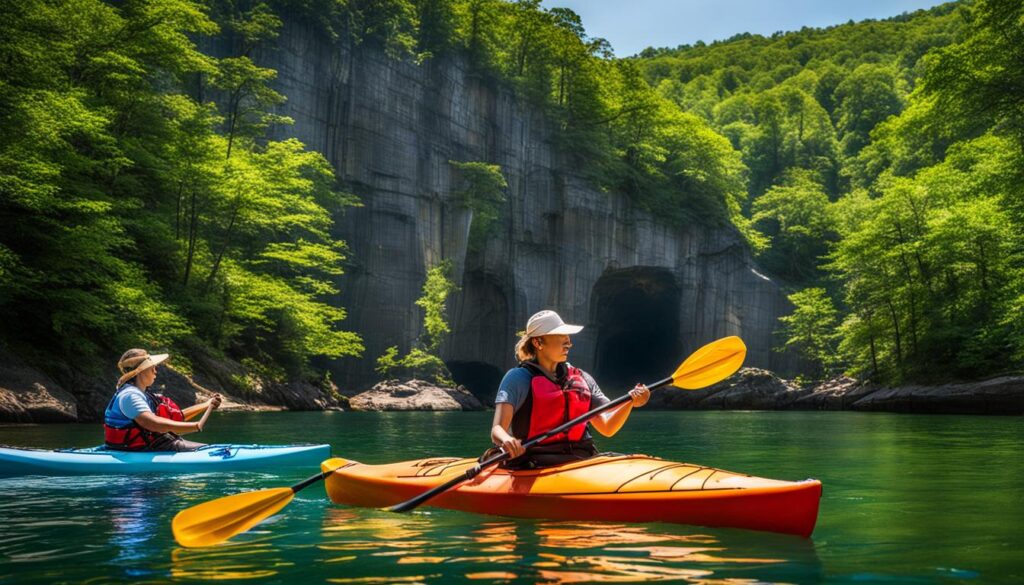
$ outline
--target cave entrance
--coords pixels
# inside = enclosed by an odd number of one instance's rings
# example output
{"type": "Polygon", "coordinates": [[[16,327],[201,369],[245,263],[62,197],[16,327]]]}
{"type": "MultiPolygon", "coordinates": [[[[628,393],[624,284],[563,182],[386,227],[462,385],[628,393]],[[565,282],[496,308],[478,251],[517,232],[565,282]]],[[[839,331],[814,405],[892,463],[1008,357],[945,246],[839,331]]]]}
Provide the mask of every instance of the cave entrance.
{"type": "Polygon", "coordinates": [[[490,364],[477,361],[463,361],[453,360],[446,363],[454,381],[458,384],[463,386],[472,393],[484,404],[493,406],[496,393],[504,373],[498,368],[490,364]]]}
{"type": "Polygon", "coordinates": [[[637,382],[649,383],[663,378],[673,372],[681,359],[681,342],[679,334],[679,310],[681,290],[671,272],[663,268],[634,267],[623,269],[606,271],[594,286],[592,297],[592,323],[597,327],[594,370],[598,383],[613,396],[619,395],[637,382]]]}

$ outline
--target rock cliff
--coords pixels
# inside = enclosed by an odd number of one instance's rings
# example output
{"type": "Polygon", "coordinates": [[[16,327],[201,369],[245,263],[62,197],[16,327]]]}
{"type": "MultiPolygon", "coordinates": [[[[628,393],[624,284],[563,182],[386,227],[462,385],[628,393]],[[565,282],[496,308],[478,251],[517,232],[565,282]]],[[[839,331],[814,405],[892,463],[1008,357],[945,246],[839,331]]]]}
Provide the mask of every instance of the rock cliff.
{"type": "Polygon", "coordinates": [[[430,265],[450,258],[460,290],[451,303],[452,334],[441,350],[456,379],[487,400],[506,368],[512,365],[514,336],[532,312],[553,307],[568,321],[587,325],[574,340],[573,360],[596,374],[607,388],[665,376],[693,349],[723,335],[741,335],[750,348],[747,364],[788,372],[796,367],[793,357],[772,352],[778,317],[788,311],[788,303],[776,283],[758,272],[742,239],[729,227],[694,224],[680,228],[667,226],[620,194],[598,191],[563,160],[552,140],[554,130],[541,112],[520,102],[509,89],[474,75],[459,58],[431,59],[422,64],[393,59],[378,49],[332,42],[302,23],[287,21],[280,37],[256,57],[258,64],[278,70],[276,88],[289,99],[277,112],[294,118],[296,124],[278,129],[279,137],[293,136],[326,155],[344,181],[363,199],[364,207],[348,210],[337,224],[337,236],[349,242],[351,263],[338,301],[350,312],[344,326],[364,336],[366,358],[335,363],[335,378],[343,388],[364,389],[377,380],[372,363],[391,344],[405,349],[420,333],[422,315],[414,304],[430,265]],[[507,201],[484,246],[468,249],[471,213],[453,201],[458,177],[449,161],[484,161],[500,165],[508,182],[507,201]]]}

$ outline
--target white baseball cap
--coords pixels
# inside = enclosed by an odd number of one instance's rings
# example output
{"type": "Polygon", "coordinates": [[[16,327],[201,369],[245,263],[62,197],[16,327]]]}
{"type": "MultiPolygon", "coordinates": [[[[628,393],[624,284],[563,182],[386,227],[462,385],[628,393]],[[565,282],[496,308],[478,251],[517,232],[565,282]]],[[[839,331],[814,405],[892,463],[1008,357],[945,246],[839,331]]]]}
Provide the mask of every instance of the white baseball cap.
{"type": "Polygon", "coordinates": [[[532,315],[528,321],[525,333],[526,337],[535,337],[553,334],[560,334],[571,335],[580,332],[584,326],[566,324],[556,312],[549,310],[544,310],[532,315]]]}

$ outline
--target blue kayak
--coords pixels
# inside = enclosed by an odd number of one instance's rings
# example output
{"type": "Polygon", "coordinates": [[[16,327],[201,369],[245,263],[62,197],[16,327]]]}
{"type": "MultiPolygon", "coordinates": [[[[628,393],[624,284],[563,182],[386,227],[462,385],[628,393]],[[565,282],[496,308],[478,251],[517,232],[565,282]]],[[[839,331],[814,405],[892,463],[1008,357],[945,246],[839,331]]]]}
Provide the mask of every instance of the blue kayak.
{"type": "Polygon", "coordinates": [[[321,461],[330,457],[330,446],[325,444],[267,445],[244,445],[222,444],[208,445],[194,452],[133,452],[110,450],[102,446],[82,449],[42,450],[0,447],[0,477],[35,475],[53,476],[137,474],[142,473],[202,473],[247,470],[269,470],[289,466],[305,466],[318,467],[321,461]]]}

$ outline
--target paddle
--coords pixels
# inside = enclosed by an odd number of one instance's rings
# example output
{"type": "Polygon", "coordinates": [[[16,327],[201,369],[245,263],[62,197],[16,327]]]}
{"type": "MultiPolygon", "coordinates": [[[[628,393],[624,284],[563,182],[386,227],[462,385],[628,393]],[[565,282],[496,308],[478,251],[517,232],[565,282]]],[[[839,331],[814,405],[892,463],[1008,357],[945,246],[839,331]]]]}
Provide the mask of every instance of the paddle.
{"type": "MultiPolygon", "coordinates": [[[[328,469],[289,487],[267,489],[231,495],[197,505],[179,512],[172,521],[172,531],[177,542],[183,547],[199,547],[217,544],[249,529],[285,507],[299,491],[327,477],[334,469],[328,469]]],[[[698,389],[725,379],[739,368],[745,356],[746,347],[738,337],[727,337],[704,346],[695,352],[669,377],[647,386],[652,390],[671,384],[683,389],[698,389]]],[[[456,478],[423,493],[410,500],[391,507],[390,511],[403,512],[411,510],[435,496],[476,475],[485,468],[503,461],[509,454],[502,452],[480,463],[456,478]]],[[[575,418],[557,428],[525,441],[524,447],[532,446],[547,438],[630,400],[628,394],[575,418]]]]}
{"type": "MultiPolygon", "coordinates": [[[[201,413],[210,412],[213,408],[212,403],[207,405],[206,409],[195,410],[191,412],[185,413],[184,417],[186,421],[190,420],[201,413]]],[[[193,407],[183,409],[187,411],[193,407]]]]}
{"type": "MultiPolygon", "coordinates": [[[[189,413],[184,416],[185,421],[189,421],[197,416],[201,413],[206,417],[212,410],[212,404],[201,410],[197,410],[189,413]]],[[[205,419],[204,421],[205,425],[205,419]]]]}
{"type": "MultiPolygon", "coordinates": [[[[647,386],[651,391],[671,384],[682,389],[695,389],[704,387],[720,381],[735,372],[741,365],[745,356],[746,348],[741,339],[734,336],[718,340],[702,347],[695,352],[669,377],[647,386]]],[[[462,474],[413,498],[388,508],[391,512],[406,512],[414,509],[436,496],[463,482],[473,478],[486,468],[508,459],[509,453],[502,451],[468,469],[462,474]]],[[[522,444],[527,449],[578,424],[585,422],[604,412],[615,408],[630,400],[631,396],[627,393],[620,397],[575,418],[555,428],[529,439],[522,444]]]]}
{"type": "Polygon", "coordinates": [[[289,503],[297,492],[325,478],[333,469],[312,476],[290,487],[266,489],[241,493],[208,501],[181,511],[172,520],[172,531],[176,541],[183,547],[197,547],[210,546],[227,540],[233,536],[246,531],[283,508],[289,503]]]}

